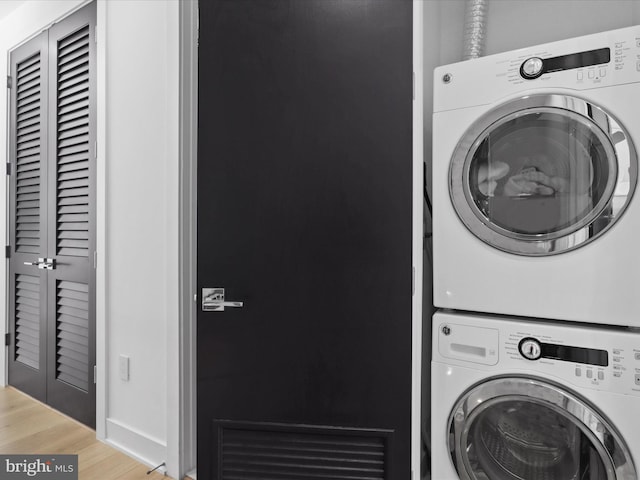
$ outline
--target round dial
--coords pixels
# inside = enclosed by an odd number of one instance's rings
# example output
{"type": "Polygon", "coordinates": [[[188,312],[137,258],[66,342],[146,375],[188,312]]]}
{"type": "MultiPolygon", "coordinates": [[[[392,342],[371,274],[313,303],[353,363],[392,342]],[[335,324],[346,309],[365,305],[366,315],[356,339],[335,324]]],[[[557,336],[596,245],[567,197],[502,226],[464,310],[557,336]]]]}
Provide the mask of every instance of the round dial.
{"type": "Polygon", "coordinates": [[[539,359],[542,353],[540,343],[537,339],[533,338],[524,338],[519,344],[519,349],[522,356],[529,360],[535,360],[539,359]]]}
{"type": "Polygon", "coordinates": [[[524,61],[521,67],[520,72],[523,77],[528,79],[532,79],[536,78],[541,75],[543,66],[543,60],[538,57],[532,57],[524,61]]]}

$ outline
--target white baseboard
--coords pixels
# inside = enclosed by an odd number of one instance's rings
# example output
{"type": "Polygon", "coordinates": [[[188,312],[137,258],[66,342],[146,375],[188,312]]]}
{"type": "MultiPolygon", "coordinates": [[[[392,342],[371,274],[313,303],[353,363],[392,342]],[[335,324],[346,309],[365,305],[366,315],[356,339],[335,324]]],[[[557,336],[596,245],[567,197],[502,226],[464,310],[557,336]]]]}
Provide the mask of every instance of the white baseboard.
{"type": "MultiPolygon", "coordinates": [[[[123,423],[113,419],[107,419],[106,424],[106,434],[105,443],[111,446],[142,463],[152,468],[166,461],[167,448],[166,443],[151,437],[123,423]]],[[[158,469],[159,472],[166,473],[166,466],[158,469]]]]}

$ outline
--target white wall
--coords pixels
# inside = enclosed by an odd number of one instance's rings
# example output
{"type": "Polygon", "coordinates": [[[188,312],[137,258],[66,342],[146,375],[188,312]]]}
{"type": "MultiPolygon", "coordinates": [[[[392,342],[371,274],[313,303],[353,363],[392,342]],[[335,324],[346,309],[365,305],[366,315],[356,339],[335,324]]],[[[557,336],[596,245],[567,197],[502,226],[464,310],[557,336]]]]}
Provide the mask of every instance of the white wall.
{"type": "Polygon", "coordinates": [[[489,13],[487,29],[486,55],[554,41],[630,26],[640,22],[640,2],[635,0],[554,0],[518,1],[508,0],[489,0],[489,13]]]}
{"type": "Polygon", "coordinates": [[[106,204],[106,234],[107,402],[106,438],[110,442],[136,454],[149,463],[158,464],[167,459],[166,454],[168,423],[177,420],[178,411],[168,412],[167,406],[174,394],[167,389],[178,385],[178,378],[168,378],[168,371],[177,372],[177,337],[168,336],[168,331],[177,331],[178,312],[178,0],[106,1],[106,204]],[[121,381],[118,374],[118,355],[130,357],[130,382],[121,381]]]}
{"type": "MultiPolygon", "coordinates": [[[[177,476],[178,443],[166,433],[177,431],[178,415],[178,119],[178,0],[98,1],[98,269],[97,274],[98,336],[98,437],[151,465],[168,460],[168,475],[177,476]],[[120,381],[118,374],[118,357],[121,353],[131,358],[131,377],[129,382],[120,381]]],[[[29,0],[0,23],[0,70],[6,71],[8,50],[81,4],[83,0],[29,0]]],[[[0,150],[6,162],[7,142],[6,94],[0,96],[0,150]]],[[[6,184],[0,181],[0,216],[6,214],[6,184]]],[[[6,264],[0,263],[0,291],[6,291],[6,264]]],[[[0,382],[6,382],[6,358],[0,355],[0,382]]],[[[0,235],[6,236],[6,221],[0,221],[0,235]]],[[[0,307],[6,312],[6,297],[0,294],[0,307]]],[[[0,322],[0,335],[6,330],[5,322],[0,322]]]]}

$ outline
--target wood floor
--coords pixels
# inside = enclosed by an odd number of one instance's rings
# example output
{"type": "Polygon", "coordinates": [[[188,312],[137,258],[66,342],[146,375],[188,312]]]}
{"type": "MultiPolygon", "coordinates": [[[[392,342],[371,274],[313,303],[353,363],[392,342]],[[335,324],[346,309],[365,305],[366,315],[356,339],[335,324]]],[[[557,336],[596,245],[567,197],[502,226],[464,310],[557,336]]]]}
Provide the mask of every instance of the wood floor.
{"type": "Polygon", "coordinates": [[[97,440],[94,431],[38,402],[10,387],[0,388],[0,454],[78,454],[79,480],[166,480],[170,478],[157,472],[147,475],[149,468],[120,452],[97,440]]]}

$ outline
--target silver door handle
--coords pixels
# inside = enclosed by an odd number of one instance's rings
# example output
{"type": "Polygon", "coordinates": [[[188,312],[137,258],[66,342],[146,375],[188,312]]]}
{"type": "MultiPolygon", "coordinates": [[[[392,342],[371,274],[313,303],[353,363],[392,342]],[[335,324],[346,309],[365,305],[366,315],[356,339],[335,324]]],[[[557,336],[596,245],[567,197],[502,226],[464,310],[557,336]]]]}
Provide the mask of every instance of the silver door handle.
{"type": "Polygon", "coordinates": [[[56,260],[51,258],[38,258],[38,262],[24,262],[24,265],[31,266],[36,266],[40,269],[44,269],[51,270],[55,269],[56,265],[56,260]]]}
{"type": "Polygon", "coordinates": [[[234,307],[238,308],[243,307],[244,303],[241,301],[226,301],[225,298],[224,288],[202,288],[202,311],[224,311],[226,307],[234,307]]]}

